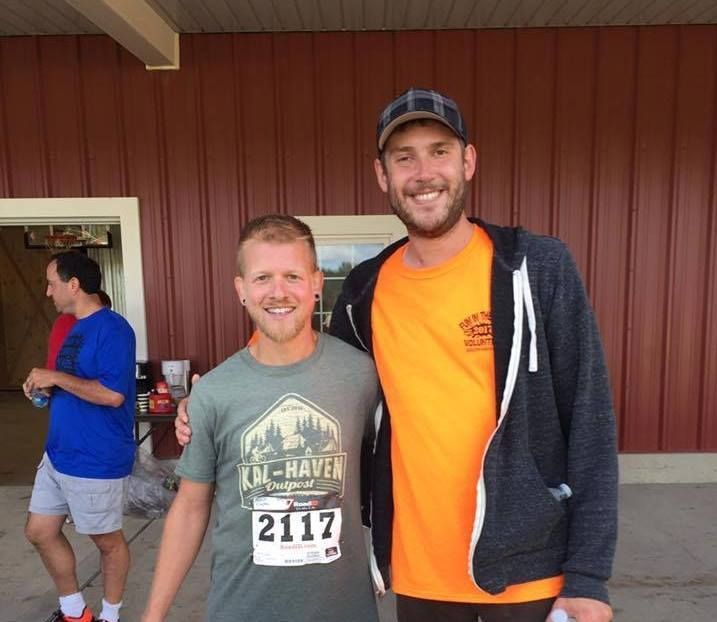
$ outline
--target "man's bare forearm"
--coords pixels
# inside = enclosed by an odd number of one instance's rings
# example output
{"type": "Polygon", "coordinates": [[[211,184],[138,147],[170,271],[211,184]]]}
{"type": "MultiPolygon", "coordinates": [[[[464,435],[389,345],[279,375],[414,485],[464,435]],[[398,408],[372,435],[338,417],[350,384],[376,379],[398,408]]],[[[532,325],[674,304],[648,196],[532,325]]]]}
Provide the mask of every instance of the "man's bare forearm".
{"type": "Polygon", "coordinates": [[[120,407],[124,401],[124,395],[107,388],[97,380],[91,379],[84,379],[62,372],[55,372],[54,384],[85,401],[102,406],[120,407]]]}
{"type": "Polygon", "coordinates": [[[67,373],[45,368],[33,368],[23,384],[23,390],[29,398],[34,390],[49,390],[57,386],[85,401],[102,406],[120,407],[124,402],[124,395],[108,388],[95,379],[83,379],[67,373]]]}
{"type": "Polygon", "coordinates": [[[199,500],[182,495],[181,486],[197,487],[199,484],[183,480],[178,494],[171,507],[166,519],[148,602],[141,622],[160,622],[164,620],[179,589],[187,573],[191,567],[200,549],[208,524],[213,490],[213,486],[209,485],[206,497],[199,500]]]}

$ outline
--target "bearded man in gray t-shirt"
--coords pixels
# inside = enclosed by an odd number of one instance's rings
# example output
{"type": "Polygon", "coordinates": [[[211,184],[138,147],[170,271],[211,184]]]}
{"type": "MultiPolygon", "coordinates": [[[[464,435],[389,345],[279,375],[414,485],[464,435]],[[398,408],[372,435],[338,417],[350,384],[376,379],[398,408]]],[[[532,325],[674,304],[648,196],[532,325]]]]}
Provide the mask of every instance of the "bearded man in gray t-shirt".
{"type": "Polygon", "coordinates": [[[293,217],[272,215],[256,218],[243,229],[239,244],[236,290],[258,328],[256,339],[202,378],[194,387],[189,405],[194,431],[191,445],[186,447],[176,471],[182,479],[179,491],[167,517],[144,622],[164,621],[174,598],[202,543],[215,491],[216,499],[211,585],[206,619],[215,622],[271,622],[320,620],[324,622],[374,622],[378,619],[361,525],[360,490],[360,462],[363,444],[371,442],[373,415],[379,400],[376,375],[371,358],[338,340],[312,331],[311,316],[324,279],[317,268],[314,242],[308,227],[293,217]]]}

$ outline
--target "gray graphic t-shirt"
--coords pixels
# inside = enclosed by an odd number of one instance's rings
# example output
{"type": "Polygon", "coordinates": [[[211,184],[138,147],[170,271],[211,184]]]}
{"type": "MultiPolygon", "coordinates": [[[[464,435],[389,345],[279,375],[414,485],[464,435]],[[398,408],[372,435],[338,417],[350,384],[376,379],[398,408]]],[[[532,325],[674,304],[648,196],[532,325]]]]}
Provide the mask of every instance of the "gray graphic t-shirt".
{"type": "Polygon", "coordinates": [[[182,477],[199,482],[215,482],[216,490],[211,586],[206,617],[213,622],[376,622],[377,615],[360,517],[360,446],[372,435],[373,417],[378,399],[378,384],[373,363],[367,355],[328,335],[320,335],[314,354],[299,363],[286,366],[268,366],[258,363],[245,348],[204,376],[192,391],[189,406],[193,432],[192,441],[184,451],[176,472],[182,477]]]}

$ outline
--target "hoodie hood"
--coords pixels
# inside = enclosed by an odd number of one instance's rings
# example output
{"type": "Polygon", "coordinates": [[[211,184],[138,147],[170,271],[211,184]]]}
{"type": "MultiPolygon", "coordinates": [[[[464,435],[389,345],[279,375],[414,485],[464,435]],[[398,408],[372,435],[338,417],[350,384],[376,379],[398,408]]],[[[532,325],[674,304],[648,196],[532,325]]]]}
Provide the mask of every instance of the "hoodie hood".
{"type": "MultiPolygon", "coordinates": [[[[494,261],[502,268],[508,271],[520,270],[522,261],[526,255],[528,242],[528,233],[520,227],[505,227],[493,225],[485,222],[480,219],[470,217],[468,221],[479,226],[487,232],[494,246],[494,261]]],[[[404,237],[384,248],[378,255],[361,263],[352,270],[346,281],[346,287],[344,291],[347,303],[352,304],[361,299],[373,290],[381,265],[402,246],[406,245],[409,241],[409,237],[404,237]]]]}
{"type": "MultiPolygon", "coordinates": [[[[499,334],[514,334],[517,330],[513,323],[522,325],[523,306],[528,318],[530,334],[530,371],[537,371],[537,353],[535,327],[535,318],[526,257],[529,237],[529,233],[520,227],[505,227],[493,225],[476,218],[469,218],[470,222],[477,225],[486,231],[492,241],[494,249],[493,269],[494,273],[503,273],[509,279],[513,279],[514,283],[512,299],[505,301],[505,306],[493,295],[493,307],[501,312],[493,314],[493,321],[506,322],[505,331],[493,331],[499,334]]],[[[405,237],[388,246],[375,257],[365,261],[354,268],[348,276],[344,285],[342,302],[345,306],[348,318],[354,333],[358,347],[372,354],[373,347],[371,341],[367,336],[371,335],[370,313],[359,313],[355,310],[364,302],[372,299],[380,269],[383,263],[401,247],[409,243],[409,238],[405,237]]],[[[499,377],[504,378],[508,371],[508,360],[501,361],[499,356],[496,361],[498,370],[502,372],[499,377]]],[[[504,344],[508,351],[515,345],[509,342],[504,344]]],[[[500,396],[503,392],[503,383],[499,382],[500,396]]]]}

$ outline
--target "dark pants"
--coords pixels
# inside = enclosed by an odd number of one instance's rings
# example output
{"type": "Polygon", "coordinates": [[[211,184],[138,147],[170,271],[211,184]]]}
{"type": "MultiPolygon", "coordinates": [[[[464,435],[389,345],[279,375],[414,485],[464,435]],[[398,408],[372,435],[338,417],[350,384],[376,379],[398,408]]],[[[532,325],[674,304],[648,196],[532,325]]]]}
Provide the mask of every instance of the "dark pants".
{"type": "Polygon", "coordinates": [[[550,612],[555,599],[551,598],[532,602],[513,604],[474,604],[427,600],[405,596],[396,595],[397,615],[398,622],[544,622],[550,612]]]}

